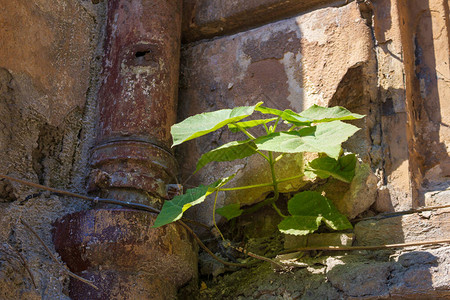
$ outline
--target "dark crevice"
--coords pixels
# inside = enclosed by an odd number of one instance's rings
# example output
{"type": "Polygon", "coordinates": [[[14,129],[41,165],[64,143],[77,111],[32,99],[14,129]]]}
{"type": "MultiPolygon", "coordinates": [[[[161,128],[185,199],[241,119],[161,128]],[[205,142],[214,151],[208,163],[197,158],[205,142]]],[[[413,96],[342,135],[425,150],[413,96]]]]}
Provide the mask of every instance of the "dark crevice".
{"type": "Polygon", "coordinates": [[[14,193],[14,189],[10,182],[6,180],[2,180],[1,182],[0,180],[0,202],[12,202],[16,200],[18,200],[17,199],[14,193]]]}
{"type": "Polygon", "coordinates": [[[139,51],[135,53],[135,57],[144,57],[145,55],[150,53],[150,51],[139,51]]]}
{"type": "Polygon", "coordinates": [[[62,142],[62,138],[59,130],[53,126],[46,124],[40,130],[40,131],[37,143],[37,147],[33,149],[32,154],[32,161],[33,169],[38,177],[39,183],[42,184],[46,184],[45,179],[48,175],[47,173],[49,170],[49,159],[57,159],[58,155],[62,150],[63,146],[62,142]]]}

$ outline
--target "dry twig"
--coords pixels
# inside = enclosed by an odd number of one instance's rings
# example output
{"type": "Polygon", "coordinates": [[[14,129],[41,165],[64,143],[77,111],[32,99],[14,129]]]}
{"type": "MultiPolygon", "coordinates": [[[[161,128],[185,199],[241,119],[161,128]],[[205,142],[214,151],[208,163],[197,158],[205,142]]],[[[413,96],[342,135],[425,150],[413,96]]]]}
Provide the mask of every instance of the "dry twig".
{"type": "MultiPolygon", "coordinates": [[[[29,275],[35,289],[37,288],[33,274],[31,272],[25,259],[18,250],[13,247],[7,243],[2,243],[4,244],[0,245],[3,249],[4,248],[6,247],[3,245],[7,245],[6,249],[7,248],[11,251],[15,253],[15,254],[19,259],[23,267],[25,268],[29,275]]],[[[7,251],[5,250],[2,251],[6,254],[10,254],[6,252],[7,251]]],[[[0,250],[2,250],[1,248],[0,250]]]]}
{"type": "Polygon", "coordinates": [[[280,252],[280,254],[284,254],[301,251],[352,251],[359,250],[357,251],[366,250],[378,250],[396,248],[403,248],[412,246],[429,245],[441,244],[446,243],[450,243],[450,239],[445,239],[441,240],[427,241],[406,243],[392,244],[383,245],[365,246],[336,246],[314,247],[303,247],[291,249],[280,252]]]}

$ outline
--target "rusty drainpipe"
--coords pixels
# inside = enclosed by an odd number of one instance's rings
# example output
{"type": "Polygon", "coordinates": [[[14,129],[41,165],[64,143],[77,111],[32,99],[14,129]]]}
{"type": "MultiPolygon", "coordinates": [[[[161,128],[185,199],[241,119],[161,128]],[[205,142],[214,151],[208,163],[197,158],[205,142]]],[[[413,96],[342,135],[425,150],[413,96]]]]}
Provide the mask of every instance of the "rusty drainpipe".
{"type": "MultiPolygon", "coordinates": [[[[99,118],[97,138],[91,160],[92,169],[89,190],[103,196],[129,201],[161,206],[161,198],[167,197],[166,184],[173,182],[176,171],[176,163],[171,151],[170,126],[175,122],[179,63],[181,20],[181,0],[109,0],[102,82],[98,97],[99,105],[99,118]]],[[[196,246],[184,229],[175,224],[156,229],[151,228],[156,215],[133,210],[105,207],[70,214],[55,222],[54,240],[56,249],[72,271],[94,282],[100,289],[96,290],[81,282],[70,279],[70,295],[72,299],[173,299],[179,287],[197,276],[197,256],[196,246]]]]}

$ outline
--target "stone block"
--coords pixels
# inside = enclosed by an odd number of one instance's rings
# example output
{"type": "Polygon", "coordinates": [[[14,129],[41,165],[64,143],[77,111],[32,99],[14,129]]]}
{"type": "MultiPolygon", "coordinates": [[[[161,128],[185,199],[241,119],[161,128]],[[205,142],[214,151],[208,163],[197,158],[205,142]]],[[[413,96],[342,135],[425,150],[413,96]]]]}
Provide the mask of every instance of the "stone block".
{"type": "Polygon", "coordinates": [[[351,246],[353,241],[353,233],[315,233],[304,236],[285,235],[284,248],[287,249],[293,249],[303,247],[314,247],[337,246],[351,246]]]}
{"type": "Polygon", "coordinates": [[[349,189],[342,198],[338,199],[334,202],[338,209],[344,214],[351,219],[355,218],[358,215],[365,211],[375,202],[377,194],[377,187],[378,179],[372,171],[369,165],[357,163],[356,167],[355,176],[350,185],[349,189]]]}
{"type": "Polygon", "coordinates": [[[386,282],[390,272],[391,263],[387,262],[377,262],[373,261],[369,263],[361,263],[357,262],[353,263],[348,263],[340,265],[336,265],[332,268],[328,268],[327,273],[327,278],[332,285],[334,287],[343,292],[350,297],[375,296],[389,296],[389,290],[386,282]]]}
{"type": "Polygon", "coordinates": [[[322,6],[329,3],[335,5],[342,5],[345,1],[321,0],[312,0],[308,1],[298,0],[216,0],[185,0],[183,4],[184,15],[182,27],[183,31],[183,40],[190,42],[238,31],[290,16],[315,7],[322,6]]]}
{"type": "Polygon", "coordinates": [[[448,275],[450,271],[450,249],[448,246],[435,249],[422,249],[418,248],[413,251],[405,252],[400,252],[393,256],[393,261],[396,262],[393,266],[391,272],[391,277],[389,281],[390,287],[390,294],[393,298],[406,299],[449,299],[450,295],[450,278],[448,275]]]}
{"type": "Polygon", "coordinates": [[[287,249],[293,249],[302,247],[306,247],[307,245],[308,240],[308,236],[299,236],[287,234],[283,237],[285,237],[284,242],[284,248],[287,249]]]}
{"type": "Polygon", "coordinates": [[[308,235],[308,239],[307,246],[309,247],[313,247],[336,246],[351,246],[353,241],[353,234],[351,233],[323,233],[319,234],[314,234],[308,235]]]}
{"type": "Polygon", "coordinates": [[[357,245],[378,245],[402,243],[447,239],[450,238],[450,224],[448,220],[450,217],[450,208],[435,210],[431,213],[421,214],[414,214],[392,217],[379,220],[367,220],[356,223],[354,231],[357,245]]]}
{"type": "Polygon", "coordinates": [[[317,187],[317,191],[325,193],[326,197],[333,201],[338,210],[350,219],[352,219],[368,209],[375,201],[377,197],[377,189],[378,177],[373,172],[368,164],[357,162],[354,178],[350,184],[345,183],[335,179],[330,179],[325,185],[317,187]]]}

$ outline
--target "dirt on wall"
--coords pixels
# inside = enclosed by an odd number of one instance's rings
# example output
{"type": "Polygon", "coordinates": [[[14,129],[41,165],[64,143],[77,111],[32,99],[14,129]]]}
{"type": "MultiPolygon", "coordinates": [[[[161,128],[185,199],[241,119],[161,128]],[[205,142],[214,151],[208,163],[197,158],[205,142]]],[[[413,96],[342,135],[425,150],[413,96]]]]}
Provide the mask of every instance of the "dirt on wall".
{"type": "MultiPolygon", "coordinates": [[[[87,168],[88,151],[93,141],[93,129],[95,125],[95,99],[101,52],[102,30],[104,15],[104,4],[94,5],[89,1],[49,0],[21,1],[2,1],[0,3],[0,91],[0,173],[56,188],[84,193],[87,168]]],[[[67,299],[68,277],[59,264],[55,263],[36,237],[20,221],[28,223],[55,255],[52,240],[52,222],[68,213],[88,208],[89,204],[73,198],[60,196],[6,180],[0,180],[0,299],[67,299]]]]}
{"type": "MultiPolygon", "coordinates": [[[[243,105],[262,100],[299,111],[313,104],[343,105],[353,111],[369,115],[358,125],[365,128],[345,146],[360,154],[380,180],[364,197],[374,212],[402,210],[421,204],[448,204],[449,195],[448,186],[448,106],[445,102],[449,89],[448,26],[448,3],[433,0],[415,1],[374,0],[370,1],[284,0],[247,1],[243,0],[185,0],[184,41],[190,41],[183,45],[179,118],[204,111],[243,105]],[[423,182],[424,199],[420,199],[418,192],[423,182]],[[267,13],[278,8],[280,13],[267,13]]],[[[94,138],[96,96],[98,90],[106,1],[92,0],[0,0],[0,153],[0,173],[54,187],[84,193],[90,147],[94,138]]],[[[309,252],[299,266],[289,272],[274,272],[267,262],[253,269],[230,272],[222,266],[204,274],[204,289],[196,296],[203,299],[278,299],[401,298],[450,297],[449,260],[450,247],[409,248],[400,251],[355,253],[341,256],[309,252]]],[[[0,299],[68,299],[68,277],[52,259],[36,238],[19,220],[27,221],[54,254],[51,223],[65,214],[88,208],[89,204],[75,199],[41,191],[6,180],[0,180],[0,299]]],[[[355,229],[356,241],[362,244],[377,244],[447,238],[448,209],[423,214],[362,223],[355,229]]],[[[203,152],[231,137],[218,132],[212,139],[201,140],[178,152],[185,178],[190,178],[196,159],[203,152]]],[[[252,230],[274,240],[270,215],[262,215],[252,230]]],[[[203,183],[217,175],[216,169],[205,168],[205,173],[191,180],[203,183]]],[[[211,213],[206,209],[197,214],[198,219],[210,220],[211,213]]],[[[221,171],[232,171],[242,166],[229,165],[221,171]]],[[[275,239],[280,251],[284,239],[275,239]]]]}

